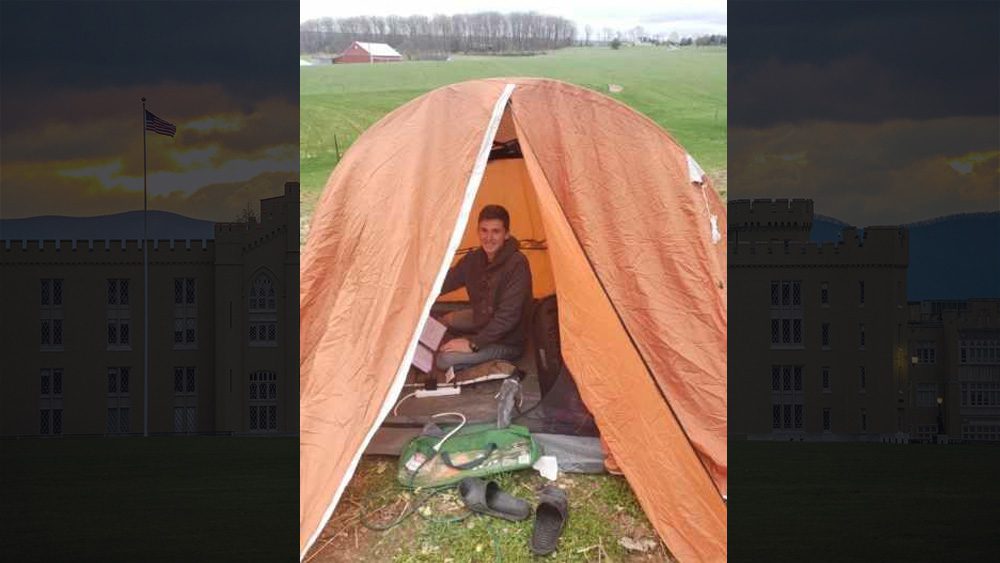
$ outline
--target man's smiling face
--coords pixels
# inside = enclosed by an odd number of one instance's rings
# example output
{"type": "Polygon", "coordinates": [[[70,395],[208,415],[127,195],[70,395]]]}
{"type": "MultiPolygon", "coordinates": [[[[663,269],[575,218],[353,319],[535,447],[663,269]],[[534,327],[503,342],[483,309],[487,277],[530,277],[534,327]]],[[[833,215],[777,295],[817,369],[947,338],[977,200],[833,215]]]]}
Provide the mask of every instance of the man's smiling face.
{"type": "Polygon", "coordinates": [[[499,219],[485,219],[479,222],[478,234],[483,249],[491,260],[494,257],[509,236],[509,232],[504,227],[503,221],[499,219]]]}

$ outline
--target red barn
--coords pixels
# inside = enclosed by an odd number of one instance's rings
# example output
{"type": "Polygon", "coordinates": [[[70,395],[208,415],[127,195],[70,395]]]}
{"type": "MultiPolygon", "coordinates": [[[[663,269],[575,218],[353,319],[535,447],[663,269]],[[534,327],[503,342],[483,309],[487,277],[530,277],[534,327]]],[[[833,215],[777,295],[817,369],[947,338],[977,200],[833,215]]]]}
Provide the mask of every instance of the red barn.
{"type": "Polygon", "coordinates": [[[397,62],[402,61],[402,55],[386,43],[373,43],[359,42],[355,41],[339,55],[333,59],[333,63],[337,64],[346,63],[365,63],[388,62],[397,62]]]}

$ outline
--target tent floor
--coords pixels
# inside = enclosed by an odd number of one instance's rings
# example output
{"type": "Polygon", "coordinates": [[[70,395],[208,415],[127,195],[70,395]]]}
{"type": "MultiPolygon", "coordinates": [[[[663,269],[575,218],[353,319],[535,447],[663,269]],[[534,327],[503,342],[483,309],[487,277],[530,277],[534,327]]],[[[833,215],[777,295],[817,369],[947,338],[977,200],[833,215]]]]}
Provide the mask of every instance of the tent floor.
{"type": "MultiPolygon", "coordinates": [[[[422,428],[434,414],[452,412],[462,413],[470,423],[496,421],[498,402],[495,397],[504,380],[493,380],[463,387],[460,394],[440,397],[417,398],[413,396],[399,402],[404,397],[422,386],[404,387],[402,394],[396,401],[394,408],[374,436],[365,453],[381,455],[398,455],[410,440],[420,434],[422,428]]],[[[521,382],[523,397],[521,411],[529,409],[541,399],[533,350],[529,348],[519,361],[514,362],[528,374],[521,382]]],[[[448,423],[458,421],[457,417],[441,417],[435,421],[448,423]]]]}
{"type": "MultiPolygon", "coordinates": [[[[495,397],[504,380],[495,380],[463,387],[459,395],[423,398],[410,397],[400,402],[402,398],[422,386],[404,387],[400,396],[396,398],[393,409],[373,437],[364,454],[398,456],[409,442],[421,432],[424,425],[432,420],[431,415],[448,412],[459,412],[466,416],[468,422],[495,422],[497,414],[497,401],[495,397]]],[[[597,437],[532,432],[545,454],[557,457],[561,471],[580,473],[604,473],[603,449],[597,437]]],[[[522,358],[514,363],[527,374],[521,382],[523,398],[519,411],[525,412],[539,404],[542,399],[535,361],[534,349],[530,344],[522,358]]],[[[457,421],[457,417],[443,417],[438,421],[445,422],[457,421]]],[[[517,416],[518,408],[512,415],[517,416]]]]}

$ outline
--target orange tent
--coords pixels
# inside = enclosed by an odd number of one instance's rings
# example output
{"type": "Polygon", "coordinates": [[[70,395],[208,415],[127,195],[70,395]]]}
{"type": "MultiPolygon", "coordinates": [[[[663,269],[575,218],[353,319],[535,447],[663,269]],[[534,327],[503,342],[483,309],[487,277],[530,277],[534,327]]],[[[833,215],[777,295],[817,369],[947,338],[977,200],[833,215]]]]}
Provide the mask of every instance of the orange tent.
{"type": "Polygon", "coordinates": [[[332,514],[368,443],[399,395],[424,323],[458,247],[475,246],[475,215],[483,204],[501,203],[511,211],[513,236],[546,242],[546,251],[529,253],[537,296],[558,293],[562,353],[583,399],[653,526],[681,561],[718,561],[726,559],[726,301],[725,208],[701,170],[685,150],[655,123],[622,104],[587,89],[548,79],[482,79],[443,87],[398,108],[362,134],[331,175],[316,211],[302,258],[301,294],[300,509],[300,556],[304,556],[332,514]],[[524,158],[488,160],[494,142],[517,138],[524,158]]]}

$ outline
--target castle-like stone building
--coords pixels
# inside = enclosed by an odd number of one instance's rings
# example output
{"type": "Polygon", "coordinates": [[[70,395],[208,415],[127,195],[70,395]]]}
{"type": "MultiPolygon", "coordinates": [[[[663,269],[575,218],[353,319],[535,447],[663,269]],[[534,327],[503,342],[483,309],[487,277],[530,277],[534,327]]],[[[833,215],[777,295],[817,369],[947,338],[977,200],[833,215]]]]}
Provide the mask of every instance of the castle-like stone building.
{"type": "MultiPolygon", "coordinates": [[[[149,350],[148,429],[150,434],[296,432],[298,424],[298,335],[299,225],[298,183],[288,183],[281,196],[260,200],[260,220],[215,224],[213,240],[152,240],[149,250],[149,350]]],[[[4,351],[0,371],[0,436],[142,434],[144,429],[144,302],[142,240],[52,240],[3,240],[1,249],[0,332],[4,351]]]]}
{"type": "Polygon", "coordinates": [[[908,233],[904,227],[844,228],[837,243],[809,242],[814,214],[811,200],[736,200],[729,202],[729,386],[730,400],[729,425],[731,436],[767,439],[872,440],[937,440],[938,436],[964,440],[999,440],[1000,421],[1000,300],[982,300],[954,303],[906,301],[906,280],[909,248],[908,233]]]}

